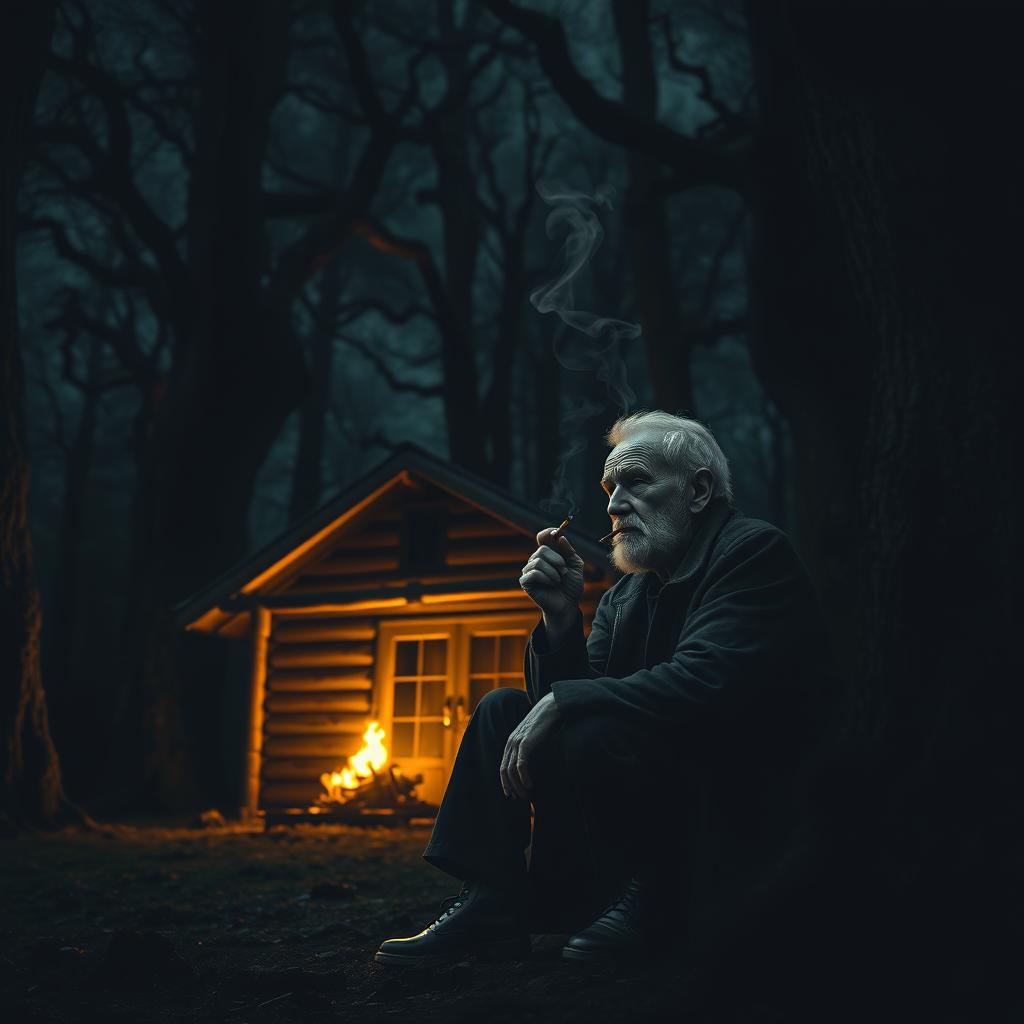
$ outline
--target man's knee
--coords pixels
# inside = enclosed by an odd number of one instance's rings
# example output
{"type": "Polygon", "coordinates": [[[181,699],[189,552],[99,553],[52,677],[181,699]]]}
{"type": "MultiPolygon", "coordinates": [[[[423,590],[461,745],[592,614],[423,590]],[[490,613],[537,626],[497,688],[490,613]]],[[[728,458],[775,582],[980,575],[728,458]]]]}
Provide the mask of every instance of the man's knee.
{"type": "Polygon", "coordinates": [[[499,687],[483,695],[476,708],[473,717],[482,719],[491,723],[511,723],[511,729],[523,719],[530,709],[530,699],[525,691],[511,687],[499,687]]]}
{"type": "Polygon", "coordinates": [[[560,731],[559,740],[566,765],[571,769],[578,769],[594,774],[602,774],[608,770],[619,771],[639,764],[643,751],[643,741],[619,720],[609,715],[591,715],[565,722],[560,731]]]}

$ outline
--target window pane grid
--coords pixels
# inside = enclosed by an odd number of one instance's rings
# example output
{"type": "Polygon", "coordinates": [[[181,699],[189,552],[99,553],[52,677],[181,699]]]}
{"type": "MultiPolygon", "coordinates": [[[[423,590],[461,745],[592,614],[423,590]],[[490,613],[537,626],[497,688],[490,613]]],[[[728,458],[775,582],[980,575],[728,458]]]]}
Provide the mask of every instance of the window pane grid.
{"type": "Polygon", "coordinates": [[[392,717],[393,729],[393,753],[394,757],[427,758],[442,758],[444,751],[443,707],[448,653],[448,637],[417,639],[403,639],[396,642],[393,681],[394,704],[392,717]]]}
{"type": "Polygon", "coordinates": [[[474,634],[471,638],[469,674],[469,706],[467,710],[471,714],[485,694],[501,686],[509,686],[525,690],[525,681],[522,668],[525,649],[529,634],[525,631],[510,631],[509,630],[474,634]]]}

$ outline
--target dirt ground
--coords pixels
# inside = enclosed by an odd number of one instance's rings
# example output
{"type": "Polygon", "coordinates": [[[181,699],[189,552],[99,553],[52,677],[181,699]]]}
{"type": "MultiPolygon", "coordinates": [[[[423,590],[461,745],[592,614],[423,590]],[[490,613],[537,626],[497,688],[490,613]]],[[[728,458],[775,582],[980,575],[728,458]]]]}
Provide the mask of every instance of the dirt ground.
{"type": "Polygon", "coordinates": [[[266,832],[234,826],[201,829],[134,824],[8,840],[0,843],[0,895],[3,911],[0,953],[1,1017],[8,1022],[220,1022],[417,1021],[661,1020],[774,1022],[786,1019],[751,993],[710,993],[698,974],[675,962],[607,972],[570,965],[560,959],[561,938],[536,936],[530,959],[502,965],[467,961],[431,970],[384,968],[372,960],[381,938],[414,933],[434,918],[439,901],[458,886],[420,860],[427,830],[312,826],[276,827],[266,832]]]}

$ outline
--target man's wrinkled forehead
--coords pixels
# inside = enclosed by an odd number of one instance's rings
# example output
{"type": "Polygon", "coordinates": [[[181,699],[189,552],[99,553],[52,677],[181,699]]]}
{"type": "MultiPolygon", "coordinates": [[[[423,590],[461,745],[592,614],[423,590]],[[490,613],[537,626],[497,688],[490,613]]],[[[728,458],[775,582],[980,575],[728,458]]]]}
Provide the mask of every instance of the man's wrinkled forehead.
{"type": "Polygon", "coordinates": [[[641,470],[656,476],[664,474],[668,469],[661,448],[661,435],[650,434],[628,439],[619,444],[609,453],[604,466],[604,480],[610,480],[613,476],[632,469],[641,470]]]}

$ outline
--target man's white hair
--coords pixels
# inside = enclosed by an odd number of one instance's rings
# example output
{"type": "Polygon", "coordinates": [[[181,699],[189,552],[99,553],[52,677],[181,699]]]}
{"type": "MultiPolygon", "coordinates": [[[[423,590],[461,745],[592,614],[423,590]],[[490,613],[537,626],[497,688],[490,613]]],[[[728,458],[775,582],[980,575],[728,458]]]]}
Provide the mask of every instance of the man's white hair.
{"type": "Polygon", "coordinates": [[[733,489],[728,461],[710,430],[697,420],[671,414],[658,410],[642,411],[619,418],[609,430],[606,436],[607,443],[613,447],[637,435],[644,433],[662,433],[662,452],[667,464],[678,472],[684,483],[689,481],[697,469],[706,468],[711,471],[713,479],[712,497],[725,496],[731,505],[733,498],[733,489]]]}

